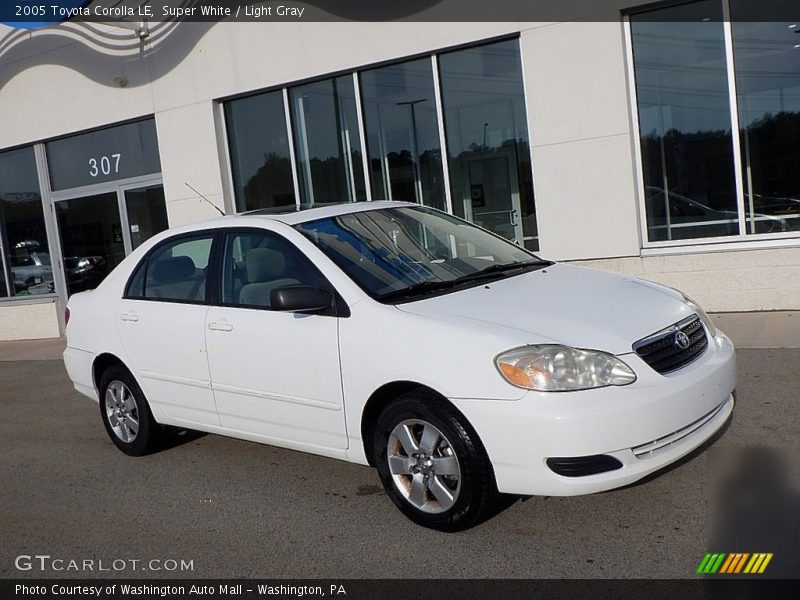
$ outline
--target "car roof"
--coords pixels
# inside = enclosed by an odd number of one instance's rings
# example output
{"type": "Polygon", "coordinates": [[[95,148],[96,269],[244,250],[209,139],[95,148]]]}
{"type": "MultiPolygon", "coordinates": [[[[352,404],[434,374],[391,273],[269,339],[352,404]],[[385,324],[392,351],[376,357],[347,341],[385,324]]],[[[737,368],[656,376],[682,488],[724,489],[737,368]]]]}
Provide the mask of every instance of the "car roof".
{"type": "Polygon", "coordinates": [[[243,217],[256,217],[276,220],[291,225],[347,214],[390,208],[417,206],[411,203],[385,200],[375,200],[368,202],[351,202],[308,208],[303,205],[263,209],[239,213],[232,216],[243,217]]]}
{"type": "Polygon", "coordinates": [[[236,227],[255,227],[267,223],[279,223],[291,226],[320,219],[348,214],[391,208],[412,207],[420,206],[413,203],[394,201],[379,200],[366,202],[352,202],[334,205],[297,210],[296,206],[290,206],[283,209],[266,209],[226,215],[206,220],[167,229],[151,239],[154,243],[159,243],[163,240],[173,236],[210,229],[236,227]]]}

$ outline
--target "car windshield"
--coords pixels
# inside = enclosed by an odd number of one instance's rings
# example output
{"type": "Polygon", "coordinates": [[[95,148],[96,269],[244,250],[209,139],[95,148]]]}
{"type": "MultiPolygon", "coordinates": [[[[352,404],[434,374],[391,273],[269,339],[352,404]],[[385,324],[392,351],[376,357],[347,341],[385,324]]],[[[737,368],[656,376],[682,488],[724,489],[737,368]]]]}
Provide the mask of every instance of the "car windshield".
{"type": "Polygon", "coordinates": [[[311,240],[364,290],[379,301],[393,303],[415,300],[421,297],[446,293],[495,279],[507,277],[552,264],[518,246],[459,219],[438,211],[422,207],[404,207],[362,211],[301,223],[295,227],[311,240]]]}

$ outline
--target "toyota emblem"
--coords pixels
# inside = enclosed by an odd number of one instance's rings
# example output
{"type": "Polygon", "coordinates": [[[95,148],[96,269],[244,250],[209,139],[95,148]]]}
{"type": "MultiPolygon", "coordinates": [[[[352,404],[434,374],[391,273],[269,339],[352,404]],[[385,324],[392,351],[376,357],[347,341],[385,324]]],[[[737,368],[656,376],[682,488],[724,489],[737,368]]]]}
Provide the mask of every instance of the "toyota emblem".
{"type": "Polygon", "coordinates": [[[679,348],[683,350],[687,349],[690,345],[690,340],[687,334],[682,331],[678,331],[675,335],[674,339],[675,345],[679,348]]]}

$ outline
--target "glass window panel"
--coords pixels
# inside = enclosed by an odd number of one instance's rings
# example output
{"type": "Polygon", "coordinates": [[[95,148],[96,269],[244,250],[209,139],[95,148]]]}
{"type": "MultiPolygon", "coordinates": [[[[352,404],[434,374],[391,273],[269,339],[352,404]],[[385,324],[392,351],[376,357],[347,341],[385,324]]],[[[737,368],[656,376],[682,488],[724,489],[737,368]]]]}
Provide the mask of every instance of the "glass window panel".
{"type": "Polygon", "coordinates": [[[32,146],[0,154],[0,244],[4,253],[6,269],[3,275],[3,297],[9,294],[19,296],[53,293],[54,287],[51,262],[44,220],[34,152],[32,146]],[[10,289],[6,289],[5,281],[10,289]]]}
{"type": "Polygon", "coordinates": [[[97,287],[102,281],[125,257],[122,225],[118,205],[117,192],[110,192],[103,194],[60,201],[55,203],[61,241],[65,275],[69,295],[97,287]]]}
{"type": "Polygon", "coordinates": [[[439,64],[453,205],[454,212],[506,238],[516,240],[532,250],[538,247],[531,164],[523,83],[518,40],[510,40],[440,55],[439,64]]]}
{"type": "Polygon", "coordinates": [[[144,297],[148,299],[177,301],[191,303],[203,303],[206,298],[206,289],[207,269],[214,236],[205,235],[197,238],[183,238],[159,247],[149,258],[147,267],[144,297]]]}
{"type": "Polygon", "coordinates": [[[163,186],[159,185],[144,188],[132,189],[124,191],[126,209],[130,230],[132,249],[136,249],[142,243],[154,235],[168,228],[168,221],[163,186]]]}
{"type": "Polygon", "coordinates": [[[147,261],[146,259],[140,262],[133,275],[129,280],[125,296],[127,298],[136,298],[140,299],[144,297],[144,289],[146,273],[147,261]]]}
{"type": "Polygon", "coordinates": [[[295,200],[289,142],[286,125],[283,95],[280,90],[225,103],[226,120],[237,209],[242,211],[293,205],[295,200]]]}
{"type": "Polygon", "coordinates": [[[734,169],[730,108],[721,7],[719,0],[706,0],[631,16],[631,26],[640,129],[648,234],[649,241],[673,240],[738,234],[738,213],[734,169]]]}
{"type": "Polygon", "coordinates": [[[305,285],[317,288],[322,287],[324,282],[318,272],[304,255],[291,243],[284,238],[269,232],[248,232],[228,235],[224,254],[222,296],[223,305],[270,308],[270,299],[272,290],[288,286],[305,285]]]}
{"type": "Polygon", "coordinates": [[[52,190],[59,190],[150,174],[155,174],[161,171],[155,124],[153,118],[148,120],[121,125],[49,142],[46,145],[52,190]]]}
{"type": "Polygon", "coordinates": [[[747,16],[757,16],[764,3],[751,0],[731,0],[731,9],[734,57],[744,178],[746,227],[748,233],[771,233],[800,230],[800,35],[796,31],[800,22],[800,12],[795,1],[782,1],[787,19],[793,16],[799,19],[786,22],[752,22],[747,16]]]}
{"type": "Polygon", "coordinates": [[[309,206],[366,200],[366,189],[362,161],[362,155],[352,76],[346,75],[293,88],[290,92],[292,110],[292,121],[302,204],[309,206]]]}
{"type": "Polygon", "coordinates": [[[426,58],[362,72],[359,76],[369,160],[372,195],[374,199],[388,199],[419,203],[444,210],[445,204],[442,164],[431,60],[426,58]]]}

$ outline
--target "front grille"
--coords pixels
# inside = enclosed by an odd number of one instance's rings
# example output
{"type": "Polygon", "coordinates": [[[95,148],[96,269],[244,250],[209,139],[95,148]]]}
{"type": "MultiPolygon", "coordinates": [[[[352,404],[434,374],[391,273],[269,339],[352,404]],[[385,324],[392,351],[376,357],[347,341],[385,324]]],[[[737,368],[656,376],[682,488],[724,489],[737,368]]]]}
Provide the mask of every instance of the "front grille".
{"type": "Polygon", "coordinates": [[[699,357],[707,347],[708,343],[706,333],[701,321],[697,314],[679,322],[674,325],[640,340],[633,344],[633,350],[650,366],[660,374],[670,373],[687,365],[699,357]],[[680,334],[685,334],[688,345],[684,343],[685,347],[681,347],[678,342],[684,337],[680,334]]]}

